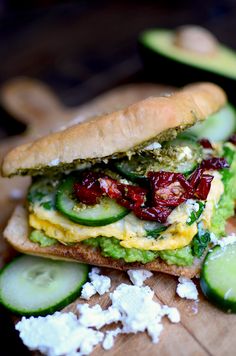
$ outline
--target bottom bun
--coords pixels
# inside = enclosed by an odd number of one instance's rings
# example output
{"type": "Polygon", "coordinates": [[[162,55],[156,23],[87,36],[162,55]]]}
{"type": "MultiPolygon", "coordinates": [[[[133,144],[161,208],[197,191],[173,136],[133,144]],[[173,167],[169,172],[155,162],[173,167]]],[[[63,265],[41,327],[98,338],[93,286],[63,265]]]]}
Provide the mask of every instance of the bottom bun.
{"type": "Polygon", "coordinates": [[[121,270],[136,269],[147,269],[153,271],[161,272],[177,276],[184,276],[190,278],[192,278],[200,273],[201,261],[196,259],[192,266],[185,266],[185,267],[173,265],[169,265],[159,258],[151,262],[144,264],[136,262],[132,263],[127,263],[121,259],[115,259],[102,256],[100,251],[91,247],[81,243],[71,246],[66,246],[59,243],[49,247],[41,247],[37,244],[30,241],[28,237],[30,230],[28,223],[28,215],[26,209],[22,206],[18,206],[13,213],[3,234],[6,239],[14,248],[22,253],[55,259],[78,262],[121,270]]]}

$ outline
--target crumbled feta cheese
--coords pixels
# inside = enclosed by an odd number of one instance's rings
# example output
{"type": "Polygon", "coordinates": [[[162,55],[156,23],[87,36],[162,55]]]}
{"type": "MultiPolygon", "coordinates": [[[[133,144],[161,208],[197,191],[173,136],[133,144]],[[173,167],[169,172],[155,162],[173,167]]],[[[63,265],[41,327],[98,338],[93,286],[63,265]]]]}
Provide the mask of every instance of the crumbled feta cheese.
{"type": "Polygon", "coordinates": [[[236,242],[236,235],[234,234],[230,234],[232,235],[228,235],[228,236],[218,240],[217,242],[218,246],[219,244],[222,248],[230,244],[232,244],[236,242]]]}
{"type": "Polygon", "coordinates": [[[119,179],[119,181],[120,183],[130,185],[130,182],[126,179],[123,178],[119,179]]]}
{"type": "Polygon", "coordinates": [[[10,193],[10,199],[15,200],[19,200],[23,198],[24,194],[22,190],[17,188],[15,188],[11,190],[10,193]]]}
{"type": "Polygon", "coordinates": [[[166,315],[172,323],[176,323],[180,322],[180,314],[177,308],[175,307],[168,307],[167,305],[163,305],[162,308],[163,317],[165,315],[166,315]]]}
{"type": "Polygon", "coordinates": [[[182,153],[181,151],[178,157],[178,161],[180,161],[184,159],[191,159],[192,157],[192,150],[187,146],[183,147],[182,148],[182,153]]]}
{"type": "Polygon", "coordinates": [[[198,292],[196,286],[192,281],[191,279],[183,277],[179,277],[178,282],[179,280],[176,291],[178,295],[182,298],[197,300],[198,298],[198,292]]]}
{"type": "Polygon", "coordinates": [[[100,275],[100,270],[97,268],[92,268],[91,272],[89,273],[89,277],[91,281],[92,285],[93,285],[99,295],[102,295],[109,291],[109,290],[111,286],[111,280],[108,276],[100,275]]]}
{"type": "Polygon", "coordinates": [[[24,343],[31,350],[38,350],[42,353],[51,356],[59,356],[74,353],[79,349],[79,355],[87,355],[91,353],[96,345],[103,341],[104,333],[83,326],[79,323],[76,315],[72,313],[64,313],[56,312],[55,314],[44,317],[31,317],[27,320],[24,316],[21,321],[16,324],[16,329],[20,332],[20,336],[24,343]]]}
{"type": "Polygon", "coordinates": [[[49,163],[49,166],[53,167],[51,166],[57,166],[60,162],[59,158],[57,158],[53,160],[49,163]]]}
{"type": "MultiPolygon", "coordinates": [[[[115,337],[120,334],[127,333],[135,333],[147,331],[153,343],[157,343],[163,328],[161,321],[162,317],[167,315],[171,322],[177,323],[181,320],[177,309],[166,306],[162,306],[153,300],[154,295],[154,291],[147,286],[141,287],[134,285],[121,284],[110,294],[111,306],[104,310],[97,304],[91,307],[87,304],[80,304],[76,306],[80,316],[70,313],[57,313],[44,317],[32,318],[26,319],[24,316],[21,321],[16,324],[16,329],[20,331],[20,336],[26,346],[33,350],[38,350],[42,353],[51,356],[69,356],[76,355],[81,356],[90,354],[96,345],[102,343],[104,349],[108,350],[114,345],[115,337]],[[102,327],[116,322],[120,322],[121,326],[115,329],[104,332],[97,331],[102,327]]],[[[90,272],[91,283],[96,280],[97,276],[102,277],[99,269],[95,268],[90,272]]]]}
{"type": "Polygon", "coordinates": [[[233,290],[233,288],[229,288],[231,289],[228,289],[226,293],[224,295],[224,299],[228,299],[228,298],[232,292],[233,290]]]}
{"type": "Polygon", "coordinates": [[[97,292],[95,288],[92,284],[93,283],[87,282],[83,285],[81,292],[81,296],[80,297],[84,299],[89,300],[92,296],[96,294],[97,292]]]}
{"type": "Polygon", "coordinates": [[[160,143],[156,142],[154,142],[150,144],[143,148],[143,150],[153,150],[160,149],[162,147],[160,143]]]}
{"type": "Polygon", "coordinates": [[[78,304],[77,307],[78,312],[79,310],[80,316],[79,320],[82,325],[88,327],[93,327],[97,329],[99,329],[106,325],[119,321],[121,317],[121,315],[118,309],[111,306],[106,310],[102,310],[101,305],[97,304],[92,307],[89,306],[89,304],[78,304]]]}
{"type": "Polygon", "coordinates": [[[117,329],[107,331],[105,335],[105,337],[103,341],[102,345],[105,350],[107,350],[111,349],[114,345],[114,340],[116,336],[122,333],[122,330],[119,328],[115,328],[117,329]]]}
{"type": "Polygon", "coordinates": [[[202,150],[204,158],[207,158],[212,155],[214,150],[210,148],[203,148],[203,150],[202,150]]]}
{"type": "Polygon", "coordinates": [[[153,301],[154,292],[147,286],[143,287],[128,285],[122,283],[118,286],[114,292],[109,295],[112,301],[112,306],[116,308],[120,311],[121,315],[121,320],[123,327],[123,332],[128,333],[133,333],[142,332],[146,330],[152,339],[154,343],[158,342],[160,333],[162,328],[160,323],[162,315],[161,314],[161,307],[159,303],[153,301]]]}
{"type": "Polygon", "coordinates": [[[213,232],[211,232],[210,235],[210,241],[211,241],[213,245],[217,245],[219,240],[213,232]]]}
{"type": "Polygon", "coordinates": [[[148,278],[150,278],[153,274],[153,273],[147,270],[143,270],[142,269],[138,270],[128,270],[127,273],[130,279],[133,284],[140,287],[142,286],[144,281],[148,278]]]}
{"type": "Polygon", "coordinates": [[[186,210],[189,215],[193,212],[192,211],[198,212],[199,210],[199,203],[196,201],[192,199],[188,199],[187,201],[186,199],[186,210]]]}
{"type": "Polygon", "coordinates": [[[100,270],[97,268],[92,268],[91,272],[89,273],[89,277],[91,282],[87,282],[83,287],[81,293],[81,298],[88,300],[90,297],[97,293],[100,295],[102,295],[109,291],[109,290],[111,286],[111,280],[109,277],[105,276],[99,274],[100,270]]]}

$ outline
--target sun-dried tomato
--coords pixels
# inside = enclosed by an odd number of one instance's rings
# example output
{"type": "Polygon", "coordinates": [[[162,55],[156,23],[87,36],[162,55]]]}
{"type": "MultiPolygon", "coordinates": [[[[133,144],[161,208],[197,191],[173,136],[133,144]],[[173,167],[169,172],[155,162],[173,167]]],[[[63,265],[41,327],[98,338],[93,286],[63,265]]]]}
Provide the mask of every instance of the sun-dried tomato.
{"type": "Polygon", "coordinates": [[[200,167],[203,169],[208,170],[219,170],[225,168],[229,168],[229,165],[225,158],[221,157],[214,157],[212,158],[203,160],[201,163],[200,167]]]}
{"type": "Polygon", "coordinates": [[[157,206],[155,207],[141,207],[134,210],[135,215],[140,219],[144,220],[155,221],[159,222],[160,223],[165,223],[168,217],[172,211],[172,209],[168,207],[162,206],[157,206]]]}
{"type": "Polygon", "coordinates": [[[99,185],[101,190],[112,199],[117,199],[122,198],[122,194],[119,188],[118,187],[118,183],[116,180],[109,178],[99,178],[99,185]]]}
{"type": "Polygon", "coordinates": [[[206,174],[203,174],[200,178],[200,179],[196,188],[194,192],[194,197],[199,199],[202,200],[206,200],[211,187],[211,183],[214,177],[210,175],[206,174]]]}
{"type": "Polygon", "coordinates": [[[205,138],[203,138],[198,141],[203,148],[208,149],[213,149],[211,142],[207,139],[205,138]]]}
{"type": "Polygon", "coordinates": [[[104,175],[96,172],[90,171],[84,173],[80,182],[75,183],[73,189],[74,187],[74,193],[78,200],[83,203],[89,205],[93,205],[99,203],[100,199],[103,195],[103,191],[101,190],[100,185],[98,180],[102,175],[104,178],[104,175]]]}
{"type": "Polygon", "coordinates": [[[203,173],[203,169],[202,169],[198,167],[190,176],[188,179],[189,184],[190,186],[190,190],[194,191],[194,188],[195,190],[201,177],[203,173]]]}
{"type": "Polygon", "coordinates": [[[112,199],[115,199],[121,205],[126,207],[127,208],[132,210],[133,209],[142,206],[145,202],[146,201],[147,189],[136,186],[125,184],[120,183],[117,181],[113,179],[109,178],[101,178],[99,179],[101,190],[112,199]]]}
{"type": "Polygon", "coordinates": [[[229,167],[227,161],[223,158],[214,157],[209,159],[203,160],[199,167],[194,171],[188,179],[183,174],[163,171],[157,172],[150,171],[147,175],[150,185],[150,189],[128,184],[123,184],[116,180],[102,173],[92,172],[85,172],[79,182],[74,184],[74,192],[79,201],[89,205],[99,203],[101,196],[107,196],[117,201],[117,203],[133,211],[136,216],[140,219],[158,221],[156,222],[165,223],[167,218],[173,209],[188,199],[195,199],[206,200],[209,193],[213,176],[205,173],[205,170],[216,170],[229,167]]]}
{"type": "Polygon", "coordinates": [[[189,185],[185,178],[182,174],[178,173],[159,171],[161,172],[148,172],[148,178],[150,182],[152,194],[153,205],[156,206],[161,205],[166,206],[170,206],[174,207],[177,206],[186,200],[184,195],[186,188],[189,188],[189,185]]]}

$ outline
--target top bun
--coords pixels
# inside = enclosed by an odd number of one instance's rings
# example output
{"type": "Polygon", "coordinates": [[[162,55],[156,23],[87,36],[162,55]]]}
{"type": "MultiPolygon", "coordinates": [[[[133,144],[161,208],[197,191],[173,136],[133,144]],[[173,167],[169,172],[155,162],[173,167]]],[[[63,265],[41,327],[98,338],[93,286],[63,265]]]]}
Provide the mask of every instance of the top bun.
{"type": "Polygon", "coordinates": [[[90,121],[71,126],[63,131],[55,132],[30,143],[24,144],[10,151],[3,161],[2,172],[3,176],[23,175],[27,174],[36,175],[48,170],[72,168],[79,164],[89,161],[94,163],[106,159],[123,156],[136,151],[148,144],[155,141],[161,142],[176,136],[178,132],[183,130],[197,122],[202,120],[220,109],[226,103],[226,95],[220,87],[211,83],[191,84],[173,95],[158,97],[151,97],[136,103],[122,110],[96,117],[90,121]]]}

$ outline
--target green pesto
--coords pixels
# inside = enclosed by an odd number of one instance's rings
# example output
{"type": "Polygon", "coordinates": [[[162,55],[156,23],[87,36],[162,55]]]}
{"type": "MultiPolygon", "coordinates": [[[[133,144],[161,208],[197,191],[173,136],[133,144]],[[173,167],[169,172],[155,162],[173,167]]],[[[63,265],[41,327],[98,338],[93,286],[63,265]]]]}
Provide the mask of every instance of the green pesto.
{"type": "Polygon", "coordinates": [[[24,175],[36,176],[41,175],[58,176],[59,173],[67,171],[72,171],[80,168],[80,166],[85,164],[93,165],[99,163],[106,162],[115,159],[119,159],[123,157],[130,157],[135,154],[140,152],[148,145],[152,143],[157,141],[161,143],[175,139],[178,134],[192,126],[197,120],[196,116],[194,112],[192,112],[193,120],[192,124],[185,125],[181,125],[176,128],[169,129],[162,132],[158,135],[148,140],[128,151],[124,152],[118,152],[110,156],[101,157],[84,159],[77,159],[70,163],[65,163],[61,162],[58,166],[40,166],[32,168],[23,169],[19,169],[13,174],[10,176],[19,175],[26,176],[24,175]]]}

